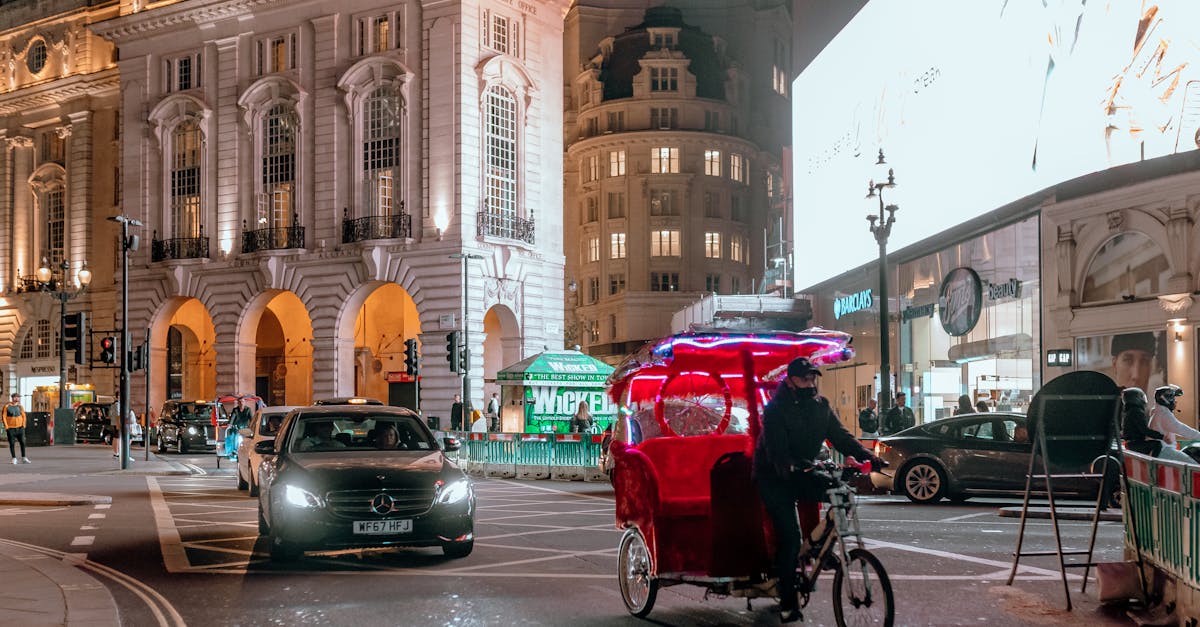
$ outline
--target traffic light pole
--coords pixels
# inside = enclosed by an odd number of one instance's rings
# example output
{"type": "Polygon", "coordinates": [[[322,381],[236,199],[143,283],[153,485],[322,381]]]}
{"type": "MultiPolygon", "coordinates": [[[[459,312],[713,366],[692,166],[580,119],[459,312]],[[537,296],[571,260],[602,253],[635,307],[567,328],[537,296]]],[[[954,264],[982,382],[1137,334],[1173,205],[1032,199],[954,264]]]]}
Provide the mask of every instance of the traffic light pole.
{"type": "Polygon", "coordinates": [[[127,424],[127,418],[131,410],[130,403],[129,376],[129,353],[128,349],[130,340],[128,325],[128,254],[131,248],[136,249],[136,242],[131,242],[128,233],[129,225],[142,226],[140,221],[122,215],[108,218],[121,224],[121,320],[119,352],[120,367],[119,432],[121,443],[120,450],[121,470],[127,469],[132,458],[129,454],[129,430],[127,424]]]}

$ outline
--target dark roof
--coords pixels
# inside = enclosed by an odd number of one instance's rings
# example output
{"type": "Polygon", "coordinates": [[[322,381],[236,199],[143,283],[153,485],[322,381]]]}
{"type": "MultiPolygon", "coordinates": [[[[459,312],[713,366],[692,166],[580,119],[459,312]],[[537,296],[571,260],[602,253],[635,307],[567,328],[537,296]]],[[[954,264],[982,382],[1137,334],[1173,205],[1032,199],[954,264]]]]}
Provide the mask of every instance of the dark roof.
{"type": "Polygon", "coordinates": [[[695,27],[685,24],[680,9],[672,7],[653,7],[646,10],[642,23],[628,28],[622,33],[614,37],[613,50],[601,69],[600,80],[603,84],[603,99],[608,100],[632,97],[633,93],[632,78],[642,70],[639,62],[652,48],[647,28],[664,27],[674,27],[680,29],[675,48],[691,61],[688,70],[697,77],[697,97],[713,99],[724,99],[724,88],[725,74],[722,62],[714,48],[712,36],[695,27]]]}

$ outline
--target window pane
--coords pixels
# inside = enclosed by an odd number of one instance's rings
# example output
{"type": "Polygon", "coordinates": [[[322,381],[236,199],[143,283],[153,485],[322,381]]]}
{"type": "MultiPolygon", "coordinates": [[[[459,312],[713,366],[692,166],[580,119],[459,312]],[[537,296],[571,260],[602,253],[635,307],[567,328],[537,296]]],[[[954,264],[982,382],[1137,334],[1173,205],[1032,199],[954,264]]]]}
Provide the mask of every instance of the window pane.
{"type": "Polygon", "coordinates": [[[200,129],[196,120],[188,119],[176,126],[172,136],[172,165],[170,185],[172,232],[174,238],[190,238],[199,236],[200,224],[200,174],[202,139],[200,129]]]}
{"type": "Polygon", "coordinates": [[[373,91],[364,102],[363,133],[363,170],[366,193],[363,193],[364,215],[379,216],[389,216],[402,211],[397,202],[397,183],[399,179],[402,103],[397,89],[391,86],[382,86],[373,91]]]}
{"type": "Polygon", "coordinates": [[[488,210],[492,213],[515,217],[517,213],[517,180],[516,176],[517,136],[517,109],[515,100],[504,87],[494,86],[488,89],[485,99],[485,127],[486,141],[485,190],[488,210]]]}

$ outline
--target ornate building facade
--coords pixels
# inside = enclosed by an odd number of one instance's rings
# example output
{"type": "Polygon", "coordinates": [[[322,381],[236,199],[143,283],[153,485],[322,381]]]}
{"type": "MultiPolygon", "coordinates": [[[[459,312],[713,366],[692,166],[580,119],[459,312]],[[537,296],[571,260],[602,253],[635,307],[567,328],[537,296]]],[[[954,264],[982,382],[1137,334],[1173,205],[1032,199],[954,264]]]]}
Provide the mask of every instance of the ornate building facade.
{"type": "MultiPolygon", "coordinates": [[[[553,1],[294,1],[194,0],[149,3],[121,0],[119,14],[91,28],[120,49],[122,213],[142,222],[143,248],[131,254],[129,322],[136,338],[147,328],[151,341],[151,407],[170,397],[197,398],[257,391],[270,404],[302,404],[327,396],[365,394],[387,400],[403,377],[405,340],[420,341],[422,402],[426,414],[446,416],[460,382],[447,363],[447,333],[469,329],[470,397],[480,404],[496,370],[560,340],[562,330],[561,155],[561,5],[553,1]]],[[[135,376],[133,398],[140,398],[142,378],[135,376]]]]}
{"type": "Polygon", "coordinates": [[[680,6],[645,8],[645,2],[574,2],[565,20],[565,134],[568,145],[564,166],[567,344],[578,344],[594,356],[615,362],[646,340],[669,333],[671,316],[706,293],[739,294],[761,293],[768,261],[768,246],[779,241],[785,215],[781,170],[782,146],[790,135],[788,100],[791,18],[785,2],[687,2],[680,6]]]}
{"type": "MultiPolygon", "coordinates": [[[[89,32],[88,25],[117,15],[117,3],[76,1],[52,3],[12,2],[0,7],[0,164],[0,288],[0,366],[5,370],[4,393],[19,392],[28,409],[45,411],[58,405],[60,301],[43,292],[35,274],[43,266],[51,270],[56,291],[74,291],[80,270],[86,268],[94,275],[89,289],[67,304],[68,311],[89,311],[92,329],[114,328],[115,231],[104,219],[114,214],[121,201],[117,166],[119,150],[119,83],[113,45],[89,32]],[[67,263],[65,278],[60,270],[67,263]]],[[[76,367],[69,356],[67,378],[71,384],[93,384],[98,392],[109,394],[114,390],[113,370],[76,367]]]]}

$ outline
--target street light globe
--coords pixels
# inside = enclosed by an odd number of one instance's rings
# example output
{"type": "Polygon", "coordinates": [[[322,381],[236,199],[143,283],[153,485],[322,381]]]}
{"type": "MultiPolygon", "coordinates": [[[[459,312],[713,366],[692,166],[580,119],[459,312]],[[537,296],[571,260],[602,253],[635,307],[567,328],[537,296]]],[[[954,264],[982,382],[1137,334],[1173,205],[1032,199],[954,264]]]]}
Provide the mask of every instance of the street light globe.
{"type": "Polygon", "coordinates": [[[77,278],[78,282],[81,287],[87,287],[90,283],[92,279],[92,273],[85,263],[78,273],[77,278]]]}
{"type": "Polygon", "coordinates": [[[44,283],[49,283],[52,278],[52,273],[45,258],[43,258],[43,262],[36,272],[36,277],[39,282],[44,283]]]}

